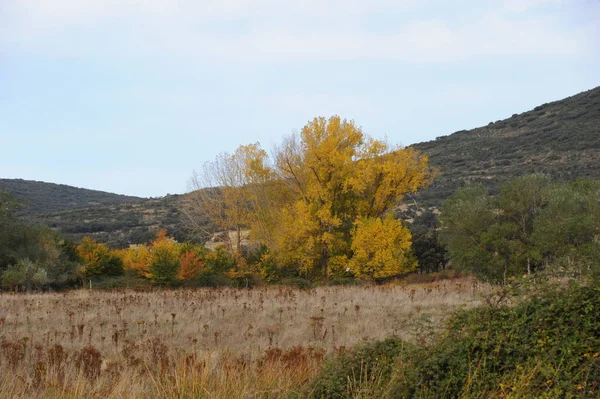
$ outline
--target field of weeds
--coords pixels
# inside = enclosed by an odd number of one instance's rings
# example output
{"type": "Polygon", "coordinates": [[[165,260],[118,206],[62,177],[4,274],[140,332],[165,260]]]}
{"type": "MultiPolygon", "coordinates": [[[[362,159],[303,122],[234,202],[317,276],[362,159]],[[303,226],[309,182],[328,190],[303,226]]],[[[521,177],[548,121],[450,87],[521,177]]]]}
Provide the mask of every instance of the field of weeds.
{"type": "Polygon", "coordinates": [[[324,287],[307,290],[278,287],[235,289],[158,290],[153,292],[80,290],[61,293],[21,294],[0,294],[0,397],[220,397],[225,398],[288,397],[301,392],[307,382],[319,372],[326,358],[333,353],[350,349],[358,344],[395,335],[414,341],[426,340],[454,309],[479,305],[482,294],[490,291],[490,287],[468,279],[458,279],[423,284],[347,287],[324,287]]]}

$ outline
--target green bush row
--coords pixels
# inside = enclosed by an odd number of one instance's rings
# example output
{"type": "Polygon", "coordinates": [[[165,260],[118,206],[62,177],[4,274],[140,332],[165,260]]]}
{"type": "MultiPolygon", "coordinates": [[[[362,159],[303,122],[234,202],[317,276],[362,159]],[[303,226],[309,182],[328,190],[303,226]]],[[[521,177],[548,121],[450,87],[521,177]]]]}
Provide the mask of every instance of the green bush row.
{"type": "MultiPolygon", "coordinates": [[[[396,337],[368,344],[353,351],[343,352],[328,362],[321,373],[310,385],[306,395],[315,398],[369,397],[374,398],[479,398],[498,397],[531,398],[597,398],[600,394],[600,287],[596,284],[582,285],[573,284],[560,287],[550,285],[536,286],[534,294],[510,307],[506,291],[485,306],[459,312],[449,321],[444,331],[435,343],[424,345],[411,345],[396,337]]],[[[523,291],[531,292],[533,286],[527,285],[523,291]]]]}

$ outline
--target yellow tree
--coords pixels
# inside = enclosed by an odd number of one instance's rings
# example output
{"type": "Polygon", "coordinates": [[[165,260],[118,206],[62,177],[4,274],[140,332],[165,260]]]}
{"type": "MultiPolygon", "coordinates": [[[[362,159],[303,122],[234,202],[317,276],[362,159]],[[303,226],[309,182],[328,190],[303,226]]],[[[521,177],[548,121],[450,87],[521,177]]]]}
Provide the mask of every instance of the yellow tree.
{"type": "Polygon", "coordinates": [[[351,247],[353,255],[349,263],[352,272],[357,276],[372,279],[388,278],[415,270],[417,266],[417,262],[410,250],[411,246],[411,235],[409,230],[402,226],[401,221],[395,219],[389,214],[383,218],[359,218],[352,233],[352,242],[351,247]]]}
{"type": "Polygon", "coordinates": [[[106,275],[113,276],[123,274],[123,262],[119,256],[111,251],[106,244],[99,243],[89,237],[85,236],[77,246],[76,249],[78,255],[83,262],[83,266],[82,273],[85,278],[89,278],[95,275],[106,275]]]}
{"type": "Polygon", "coordinates": [[[220,204],[208,201],[202,190],[196,191],[199,212],[187,212],[192,220],[198,220],[198,214],[207,215],[219,211],[212,219],[223,229],[251,227],[254,237],[265,243],[279,263],[300,268],[305,273],[320,272],[326,279],[334,264],[337,268],[347,265],[352,255],[352,231],[359,218],[382,218],[406,195],[429,183],[432,177],[427,158],[414,149],[391,146],[385,141],[372,139],[351,121],[334,116],[328,119],[322,117],[313,119],[299,133],[286,137],[281,145],[274,149],[272,162],[257,143],[249,146],[242,146],[232,155],[222,155],[205,170],[210,178],[218,177],[221,195],[220,204]]]}
{"type": "Polygon", "coordinates": [[[144,277],[149,278],[151,277],[149,270],[150,260],[150,252],[148,246],[144,245],[136,245],[119,251],[125,270],[133,270],[138,274],[144,277]]]}
{"type": "Polygon", "coordinates": [[[270,246],[282,262],[295,262],[305,271],[319,270],[327,278],[330,263],[333,259],[339,265],[344,263],[343,259],[351,256],[351,231],[356,221],[361,217],[381,218],[402,199],[405,194],[415,191],[429,182],[432,177],[427,158],[415,150],[389,146],[385,141],[375,140],[367,136],[352,122],[335,116],[328,119],[316,118],[304,127],[299,135],[291,135],[275,152],[274,169],[281,182],[285,184],[291,194],[280,205],[279,219],[270,246]]]}
{"type": "Polygon", "coordinates": [[[150,262],[148,266],[148,272],[151,279],[160,284],[169,284],[176,280],[179,275],[181,261],[179,244],[174,240],[167,236],[166,230],[163,229],[156,234],[156,238],[152,241],[149,247],[150,257],[150,262]]]}

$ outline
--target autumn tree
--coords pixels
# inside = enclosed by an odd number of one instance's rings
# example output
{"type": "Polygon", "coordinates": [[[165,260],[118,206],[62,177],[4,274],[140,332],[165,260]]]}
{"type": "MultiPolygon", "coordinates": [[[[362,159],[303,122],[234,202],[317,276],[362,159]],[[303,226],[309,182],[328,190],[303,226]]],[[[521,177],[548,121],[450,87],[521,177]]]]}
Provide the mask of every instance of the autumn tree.
{"type": "Polygon", "coordinates": [[[115,276],[123,274],[123,263],[120,257],[111,251],[106,244],[99,243],[89,237],[84,237],[80,243],[76,248],[78,255],[83,262],[83,266],[82,273],[85,278],[89,278],[93,276],[115,276]]]}
{"type": "MultiPolygon", "coordinates": [[[[256,144],[241,147],[226,160],[236,165],[233,169],[242,171],[241,177],[228,186],[243,189],[225,199],[221,209],[236,209],[242,211],[231,215],[230,226],[250,226],[255,237],[268,246],[279,264],[294,265],[304,273],[317,273],[326,278],[333,270],[346,266],[353,255],[353,230],[365,228],[364,221],[383,218],[407,193],[415,191],[429,182],[432,176],[426,157],[414,149],[388,145],[386,141],[372,139],[351,121],[335,116],[330,118],[316,118],[307,124],[300,133],[289,136],[274,151],[272,161],[256,144]],[[237,207],[229,204],[229,197],[237,207]],[[360,219],[364,227],[358,226],[360,219]]],[[[401,231],[390,245],[397,247],[389,250],[395,256],[400,254],[400,236],[410,239],[410,235],[399,223],[394,226],[401,231]]],[[[402,264],[403,258],[399,256],[397,272],[411,268],[412,264],[402,264]]],[[[383,274],[390,274],[390,264],[385,262],[370,267],[387,269],[383,274]]],[[[354,247],[358,253],[362,244],[356,243],[354,247]]],[[[226,219],[224,210],[218,214],[226,219]]],[[[393,230],[390,222],[384,226],[393,230]]],[[[353,263],[358,267],[360,260],[353,263]]],[[[222,156],[217,163],[222,164],[222,156]]]]}
{"type": "Polygon", "coordinates": [[[163,229],[157,233],[156,237],[151,243],[149,247],[150,255],[148,269],[148,276],[155,282],[161,284],[171,284],[176,280],[179,274],[181,261],[179,245],[171,238],[167,236],[166,230],[163,229]]]}
{"type": "Polygon", "coordinates": [[[403,227],[401,222],[389,214],[383,218],[359,218],[355,223],[355,227],[352,233],[352,242],[351,247],[353,255],[349,264],[352,272],[359,277],[365,277],[369,279],[382,279],[413,271],[417,268],[417,263],[411,251],[411,235],[407,228],[403,227]]]}
{"type": "Polygon", "coordinates": [[[206,265],[203,259],[205,252],[205,248],[188,243],[182,245],[181,251],[180,262],[179,279],[184,280],[194,280],[201,272],[206,270],[206,265]]]}
{"type": "Polygon", "coordinates": [[[341,265],[353,256],[352,243],[352,232],[361,220],[383,218],[407,193],[415,191],[429,182],[431,174],[426,157],[411,148],[401,148],[367,136],[352,122],[335,116],[328,119],[316,118],[304,127],[299,134],[288,137],[275,153],[274,167],[275,172],[293,195],[292,200],[282,205],[276,229],[278,233],[269,245],[282,262],[295,262],[306,272],[319,271],[325,278],[330,271],[330,260],[336,265],[341,265]]]}
{"type": "Polygon", "coordinates": [[[148,246],[144,245],[133,245],[128,248],[120,250],[118,252],[123,262],[124,270],[129,270],[133,271],[139,275],[147,278],[151,277],[149,269],[151,255],[148,246]]]}

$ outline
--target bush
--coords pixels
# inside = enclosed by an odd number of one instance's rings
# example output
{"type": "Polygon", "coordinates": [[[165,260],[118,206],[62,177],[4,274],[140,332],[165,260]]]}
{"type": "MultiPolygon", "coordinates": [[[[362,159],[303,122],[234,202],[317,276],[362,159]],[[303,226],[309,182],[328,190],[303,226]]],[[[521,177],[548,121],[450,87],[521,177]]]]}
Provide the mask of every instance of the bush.
{"type": "Polygon", "coordinates": [[[30,289],[41,289],[49,283],[50,283],[46,269],[41,265],[28,259],[21,259],[14,265],[10,265],[3,274],[2,279],[2,286],[10,289],[21,288],[29,290],[30,289]]]}
{"type": "Polygon", "coordinates": [[[281,280],[279,284],[289,286],[296,288],[301,289],[308,289],[313,288],[313,284],[310,280],[300,277],[289,277],[291,278],[286,278],[281,280]]]}
{"type": "MultiPolygon", "coordinates": [[[[449,323],[445,334],[437,344],[420,352],[412,352],[413,357],[398,363],[387,396],[392,397],[503,397],[508,394],[518,397],[597,397],[600,386],[600,318],[597,307],[600,302],[600,289],[596,286],[581,286],[573,285],[567,288],[547,287],[536,287],[538,291],[532,297],[513,307],[503,304],[493,304],[458,313],[449,323]]],[[[531,292],[531,285],[524,290],[531,292]]]]}
{"type": "Polygon", "coordinates": [[[229,287],[233,284],[231,280],[225,276],[221,274],[205,273],[200,273],[195,279],[191,280],[183,281],[181,286],[188,287],[209,287],[213,288],[220,287],[229,287]]]}
{"type": "Polygon", "coordinates": [[[154,248],[151,262],[149,266],[149,270],[153,281],[159,284],[172,284],[176,279],[179,272],[180,263],[179,254],[167,248],[154,248]]]}
{"type": "Polygon", "coordinates": [[[437,341],[416,346],[403,342],[400,338],[394,337],[360,347],[353,351],[343,351],[328,361],[322,371],[309,385],[305,396],[317,398],[371,397],[384,398],[483,398],[492,397],[597,398],[600,394],[600,314],[597,310],[600,303],[600,284],[560,286],[545,284],[533,284],[526,279],[487,298],[488,305],[458,312],[450,319],[437,341]],[[528,295],[516,305],[510,305],[513,294],[528,295]]]}
{"type": "Polygon", "coordinates": [[[232,270],[237,264],[236,259],[229,253],[220,247],[215,250],[210,252],[205,255],[204,260],[208,270],[212,273],[218,274],[226,272],[232,270]]]}
{"type": "Polygon", "coordinates": [[[327,362],[324,368],[310,387],[309,397],[318,398],[337,398],[354,397],[362,393],[368,392],[371,397],[379,397],[391,377],[394,364],[397,358],[402,354],[408,353],[413,350],[413,346],[396,337],[392,337],[382,341],[374,342],[350,351],[343,351],[334,358],[327,362]]]}

